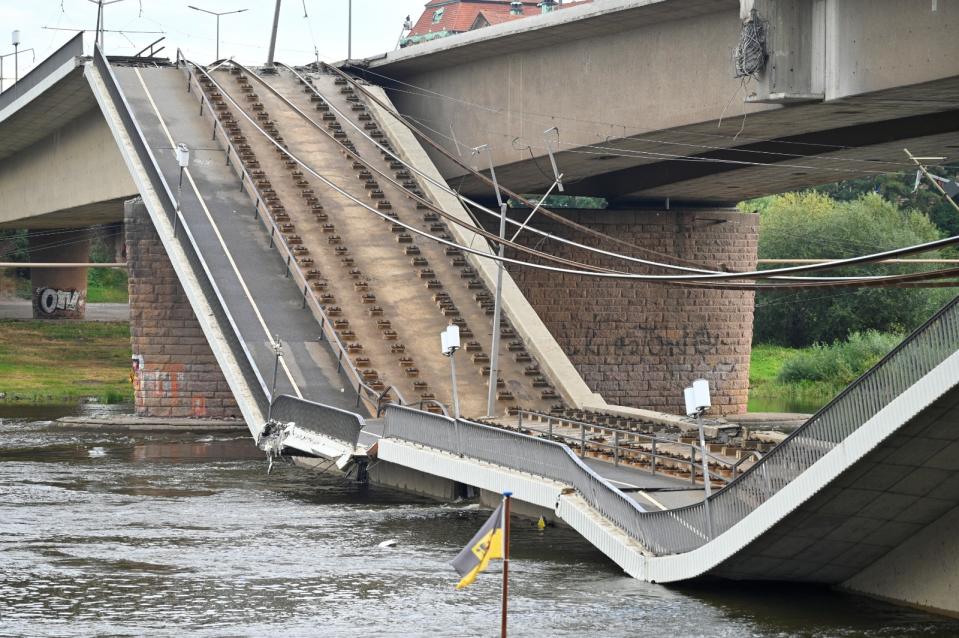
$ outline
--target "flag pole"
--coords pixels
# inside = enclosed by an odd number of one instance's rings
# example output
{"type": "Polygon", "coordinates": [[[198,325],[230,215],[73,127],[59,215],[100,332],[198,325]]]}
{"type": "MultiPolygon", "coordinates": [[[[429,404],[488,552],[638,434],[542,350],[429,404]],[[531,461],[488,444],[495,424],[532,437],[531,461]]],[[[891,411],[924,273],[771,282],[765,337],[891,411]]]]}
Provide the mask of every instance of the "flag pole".
{"type": "Polygon", "coordinates": [[[506,490],[503,494],[504,498],[503,517],[503,571],[502,604],[501,638],[507,638],[507,617],[509,581],[508,583],[509,564],[510,542],[510,509],[512,492],[506,490]]]}

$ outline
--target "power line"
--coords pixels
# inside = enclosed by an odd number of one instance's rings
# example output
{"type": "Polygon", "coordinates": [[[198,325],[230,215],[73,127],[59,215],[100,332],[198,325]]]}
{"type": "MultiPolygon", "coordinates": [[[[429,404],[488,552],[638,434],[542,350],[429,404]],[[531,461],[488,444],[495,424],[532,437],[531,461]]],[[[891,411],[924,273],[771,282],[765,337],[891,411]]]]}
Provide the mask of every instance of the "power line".
{"type": "MultiPolygon", "coordinates": [[[[682,275],[678,276],[642,275],[617,272],[591,272],[546,266],[482,252],[421,230],[384,214],[346,191],[316,171],[263,130],[245,111],[222,86],[218,83],[200,66],[188,61],[212,83],[222,95],[226,97],[253,128],[278,150],[337,193],[382,219],[387,220],[413,233],[438,243],[457,248],[480,257],[559,273],[660,283],[694,283],[698,285],[709,285],[714,281],[761,278],[769,277],[770,272],[732,273],[721,273],[705,275],[682,275]]],[[[841,283],[823,282],[812,285],[856,285],[860,282],[872,280],[874,284],[890,281],[917,281],[941,277],[959,276],[959,269],[906,275],[870,278],[849,278],[841,283]]],[[[885,258],[898,254],[907,254],[911,252],[922,252],[941,244],[946,245],[959,242],[959,236],[926,244],[876,255],[866,256],[845,260],[846,264],[861,263],[881,257],[885,258]]],[[[825,269],[818,266],[786,268],[779,271],[800,272],[808,270],[825,269]]],[[[532,252],[524,247],[517,247],[522,252],[532,252]]],[[[773,284],[780,286],[811,284],[773,284]]],[[[721,284],[730,287],[738,287],[737,284],[721,284]]],[[[499,239],[505,244],[506,240],[499,239]]]]}

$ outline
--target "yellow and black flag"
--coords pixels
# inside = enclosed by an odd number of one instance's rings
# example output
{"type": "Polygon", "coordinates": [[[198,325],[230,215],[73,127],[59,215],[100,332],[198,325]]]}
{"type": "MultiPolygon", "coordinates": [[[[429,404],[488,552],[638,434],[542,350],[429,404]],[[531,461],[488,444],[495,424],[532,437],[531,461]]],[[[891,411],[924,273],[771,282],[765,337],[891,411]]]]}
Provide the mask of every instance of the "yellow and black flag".
{"type": "Polygon", "coordinates": [[[456,557],[452,562],[453,567],[462,578],[455,588],[461,589],[471,584],[479,573],[486,569],[490,560],[504,557],[504,507],[502,503],[493,513],[468,544],[456,557]]]}

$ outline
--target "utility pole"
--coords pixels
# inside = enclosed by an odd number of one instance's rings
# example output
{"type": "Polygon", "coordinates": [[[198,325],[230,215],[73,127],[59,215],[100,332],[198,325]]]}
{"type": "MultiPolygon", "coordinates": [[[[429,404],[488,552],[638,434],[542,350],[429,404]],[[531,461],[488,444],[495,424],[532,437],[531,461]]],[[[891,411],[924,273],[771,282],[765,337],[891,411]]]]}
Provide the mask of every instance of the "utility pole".
{"type": "Polygon", "coordinates": [[[347,60],[352,59],[352,0],[348,0],[348,51],[347,60]]]}
{"type": "Polygon", "coordinates": [[[220,41],[220,16],[238,13],[247,11],[247,9],[243,9],[221,12],[216,12],[200,8],[193,5],[188,5],[188,8],[216,16],[216,61],[221,60],[219,47],[220,41]]]}
{"type": "Polygon", "coordinates": [[[97,4],[98,9],[97,16],[97,26],[96,28],[97,38],[101,51],[103,51],[105,56],[104,34],[105,28],[105,20],[104,7],[124,0],[87,0],[92,3],[97,4]]]}
{"type": "MultiPolygon", "coordinates": [[[[494,416],[498,383],[498,367],[502,305],[502,295],[503,265],[502,258],[497,263],[497,273],[490,359],[490,373],[488,393],[488,403],[487,416],[494,416]]],[[[499,235],[500,241],[498,253],[500,258],[504,257],[505,245],[501,242],[505,241],[507,205],[503,200],[496,177],[491,150],[488,144],[472,149],[472,154],[477,155],[485,151],[489,159],[491,177],[500,211],[500,218],[499,235]]]]}
{"type": "Polygon", "coordinates": [[[281,4],[281,0],[276,0],[275,11],[271,38],[268,55],[267,66],[272,68],[274,65],[274,58],[276,41],[278,29],[278,23],[280,15],[281,4]]]}

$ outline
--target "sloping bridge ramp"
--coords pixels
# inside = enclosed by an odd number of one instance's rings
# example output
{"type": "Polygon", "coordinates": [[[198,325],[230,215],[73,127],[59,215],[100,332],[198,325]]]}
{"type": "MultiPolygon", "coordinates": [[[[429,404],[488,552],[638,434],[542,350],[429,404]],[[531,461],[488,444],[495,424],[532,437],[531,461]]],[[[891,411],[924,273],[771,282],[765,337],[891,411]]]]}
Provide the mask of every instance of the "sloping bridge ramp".
{"type": "MultiPolygon", "coordinates": [[[[484,414],[489,292],[479,264],[456,251],[415,236],[417,231],[460,238],[424,200],[423,186],[384,147],[392,143],[372,110],[330,75],[306,77],[282,66],[265,81],[246,69],[226,65],[211,74],[196,66],[150,69],[111,67],[99,51],[85,71],[176,271],[255,436],[269,417],[294,423],[283,444],[308,455],[377,459],[492,491],[512,488],[517,498],[553,511],[634,577],[667,583],[710,574],[724,577],[842,583],[877,592],[862,576],[904,547],[915,534],[935,533],[959,506],[959,351],[959,306],[955,300],[792,435],[710,499],[684,508],[650,512],[578,459],[566,445],[432,412],[450,392],[446,363],[436,348],[437,335],[450,320],[460,323],[471,359],[463,373],[470,387],[463,395],[464,413],[484,414]],[[195,160],[181,175],[173,148],[180,142],[191,147],[195,160]],[[360,414],[386,411],[383,420],[366,421],[360,414]],[[283,357],[276,359],[274,343],[282,343],[283,357]]],[[[572,385],[550,374],[563,364],[536,361],[529,338],[507,323],[504,338],[512,357],[505,360],[497,404],[502,408],[519,403],[544,411],[575,394],[572,385]]],[[[954,611],[956,606],[931,594],[911,602],[954,611]]],[[[941,577],[940,592],[957,586],[954,568],[941,577]]]]}

